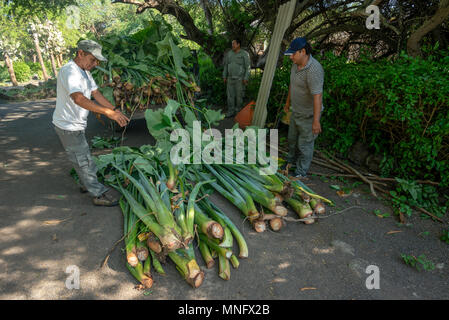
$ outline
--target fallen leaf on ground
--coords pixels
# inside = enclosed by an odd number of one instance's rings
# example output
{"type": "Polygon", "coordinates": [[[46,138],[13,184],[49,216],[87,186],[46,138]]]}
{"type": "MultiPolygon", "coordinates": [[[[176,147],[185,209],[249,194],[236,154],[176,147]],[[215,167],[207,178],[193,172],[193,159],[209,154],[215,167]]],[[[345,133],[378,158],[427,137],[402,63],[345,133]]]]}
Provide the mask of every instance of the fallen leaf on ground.
{"type": "Polygon", "coordinates": [[[336,191],[337,195],[341,197],[347,197],[352,194],[352,192],[346,193],[344,191],[340,190],[341,191],[336,191]]]}
{"type": "Polygon", "coordinates": [[[52,237],[53,242],[54,241],[58,241],[57,235],[55,233],[52,237]]]}
{"type": "Polygon", "coordinates": [[[314,287],[305,287],[300,289],[301,291],[312,290],[316,290],[316,288],[314,287]]]}
{"type": "Polygon", "coordinates": [[[390,234],[400,233],[403,231],[391,231],[387,232],[388,236],[390,234]]]}

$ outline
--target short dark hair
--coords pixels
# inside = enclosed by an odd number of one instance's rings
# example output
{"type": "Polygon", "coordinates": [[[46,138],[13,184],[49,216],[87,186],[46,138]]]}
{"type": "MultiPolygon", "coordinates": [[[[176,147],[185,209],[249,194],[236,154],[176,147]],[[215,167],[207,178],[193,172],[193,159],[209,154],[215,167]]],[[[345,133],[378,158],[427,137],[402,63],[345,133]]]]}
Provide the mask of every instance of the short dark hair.
{"type": "Polygon", "coordinates": [[[304,49],[306,50],[306,54],[309,55],[312,53],[312,49],[311,45],[307,42],[303,49],[304,49]]]}
{"type": "Polygon", "coordinates": [[[235,42],[241,46],[241,40],[239,38],[235,38],[234,37],[233,41],[237,41],[235,42]]]}

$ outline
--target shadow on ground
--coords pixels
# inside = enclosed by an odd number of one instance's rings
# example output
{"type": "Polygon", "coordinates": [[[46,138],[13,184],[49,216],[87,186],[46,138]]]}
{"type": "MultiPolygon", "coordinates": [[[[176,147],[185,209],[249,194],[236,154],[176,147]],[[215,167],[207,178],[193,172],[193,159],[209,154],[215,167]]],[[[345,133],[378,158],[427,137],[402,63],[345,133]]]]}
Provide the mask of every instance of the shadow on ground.
{"type": "MultiPolygon", "coordinates": [[[[248,259],[241,260],[239,270],[231,269],[231,281],[224,281],[218,277],[217,267],[207,270],[199,254],[196,258],[207,274],[202,286],[195,290],[185,283],[171,263],[165,264],[166,276],[154,275],[155,284],[147,296],[134,289],[136,282],[126,268],[122,242],[112,253],[105,268],[99,267],[111,247],[121,238],[123,225],[120,208],[94,207],[88,195],[80,194],[69,173],[71,168],[52,126],[51,120],[55,99],[22,103],[0,104],[0,130],[2,138],[0,142],[0,299],[262,299],[449,299],[448,265],[449,247],[438,239],[443,228],[441,224],[415,217],[411,218],[408,226],[399,226],[394,218],[378,218],[372,211],[391,212],[381,201],[371,197],[368,191],[359,186],[350,197],[340,199],[325,181],[312,177],[308,184],[315,191],[335,201],[337,206],[329,209],[327,213],[334,213],[345,208],[357,207],[318,221],[311,225],[291,222],[279,233],[268,231],[257,235],[242,218],[237,210],[220,196],[214,195],[213,199],[239,227],[247,239],[250,254],[248,259]],[[403,253],[417,255],[424,254],[438,266],[435,270],[419,272],[405,265],[399,256],[403,253]],[[378,266],[380,271],[380,290],[368,290],[365,283],[369,275],[365,272],[368,265],[378,266]],[[80,268],[80,290],[66,289],[66,281],[69,276],[65,271],[71,264],[80,268]]],[[[135,146],[154,142],[146,128],[145,119],[133,121],[127,131],[125,144],[135,146]]],[[[110,136],[112,132],[90,115],[86,135],[89,141],[95,135],[110,136]]],[[[233,121],[227,118],[220,127],[231,127],[233,121]]]]}

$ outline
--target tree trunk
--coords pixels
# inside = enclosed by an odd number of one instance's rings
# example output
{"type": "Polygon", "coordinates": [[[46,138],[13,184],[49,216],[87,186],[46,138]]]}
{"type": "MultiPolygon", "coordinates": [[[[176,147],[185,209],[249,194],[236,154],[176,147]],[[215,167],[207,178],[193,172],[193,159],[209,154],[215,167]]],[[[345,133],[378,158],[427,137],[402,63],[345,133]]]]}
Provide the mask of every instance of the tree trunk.
{"type": "Polygon", "coordinates": [[[8,71],[10,75],[11,83],[12,81],[13,86],[17,86],[19,85],[16,78],[12,62],[7,54],[5,52],[4,56],[5,60],[5,63],[7,67],[8,71]]]}
{"type": "Polygon", "coordinates": [[[34,53],[33,55],[33,63],[36,63],[37,59],[36,55],[34,53]]]}
{"type": "Polygon", "coordinates": [[[55,54],[56,61],[58,68],[61,68],[62,66],[62,62],[60,58],[60,55],[59,54],[55,54]]]}
{"type": "Polygon", "coordinates": [[[43,72],[43,76],[45,81],[47,81],[49,78],[44,63],[39,45],[38,35],[37,34],[33,34],[33,40],[35,47],[37,56],[43,72]]]}
{"type": "Polygon", "coordinates": [[[209,34],[212,35],[214,31],[213,25],[213,21],[211,12],[209,7],[209,3],[208,0],[201,0],[200,3],[205,15],[206,20],[208,23],[209,30],[208,31],[209,34]]]}
{"type": "Polygon", "coordinates": [[[407,51],[410,56],[416,57],[421,56],[421,49],[419,44],[421,40],[426,34],[430,32],[442,23],[449,15],[449,0],[440,0],[439,6],[435,14],[413,33],[410,37],[407,42],[407,51]]]}
{"type": "Polygon", "coordinates": [[[59,57],[61,63],[61,67],[63,64],[63,60],[64,62],[63,58],[63,54],[61,53],[60,52],[59,57]]]}
{"type": "Polygon", "coordinates": [[[57,70],[55,60],[54,54],[51,50],[50,52],[50,56],[51,64],[54,76],[55,79],[57,76],[57,70]]]}

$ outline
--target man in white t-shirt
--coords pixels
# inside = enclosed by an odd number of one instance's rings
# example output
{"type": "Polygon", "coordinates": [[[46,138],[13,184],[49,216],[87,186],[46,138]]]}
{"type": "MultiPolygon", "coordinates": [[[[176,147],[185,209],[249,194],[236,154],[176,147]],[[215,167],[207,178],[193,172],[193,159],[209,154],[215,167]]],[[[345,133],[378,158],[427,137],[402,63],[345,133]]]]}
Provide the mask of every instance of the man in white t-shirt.
{"type": "Polygon", "coordinates": [[[122,127],[128,123],[129,119],[113,106],[100,92],[90,72],[95,67],[102,61],[106,61],[101,52],[102,46],[91,40],[82,40],[78,44],[76,57],[61,68],[57,78],[57,95],[56,106],[53,116],[53,124],[63,146],[79,177],[81,185],[80,192],[89,192],[93,197],[94,205],[113,206],[118,204],[119,193],[113,189],[108,188],[99,182],[97,178],[97,168],[91,156],[88,144],[85,137],[85,132],[89,111],[102,114],[115,121],[122,127]],[[90,99],[95,98],[95,102],[90,99]]]}

